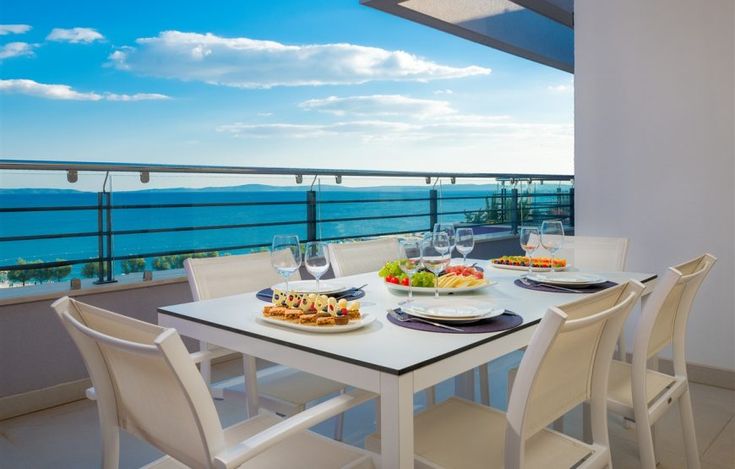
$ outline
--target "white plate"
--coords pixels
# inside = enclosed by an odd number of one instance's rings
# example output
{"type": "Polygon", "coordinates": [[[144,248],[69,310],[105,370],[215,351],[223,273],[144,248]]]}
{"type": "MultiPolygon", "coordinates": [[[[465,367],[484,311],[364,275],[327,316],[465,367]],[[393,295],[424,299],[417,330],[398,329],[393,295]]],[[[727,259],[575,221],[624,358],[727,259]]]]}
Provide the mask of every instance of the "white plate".
{"type": "Polygon", "coordinates": [[[410,315],[445,322],[456,322],[460,321],[465,322],[482,320],[502,314],[505,310],[485,301],[467,301],[445,299],[435,300],[414,301],[409,305],[403,304],[402,310],[410,315]]]}
{"type": "MultiPolygon", "coordinates": [[[[489,265],[495,268],[499,269],[521,271],[528,271],[528,266],[517,266],[513,265],[497,264],[490,262],[489,261],[489,265]]],[[[532,272],[552,272],[551,268],[534,267],[532,272]]],[[[556,271],[562,271],[566,270],[568,266],[560,268],[557,268],[556,271]]]]}
{"type": "MultiPolygon", "coordinates": [[[[495,282],[485,279],[485,283],[472,286],[451,288],[438,288],[440,294],[462,293],[477,290],[495,284],[495,282]]],[[[408,286],[384,282],[384,283],[388,289],[407,292],[410,290],[408,286]]],[[[421,293],[434,294],[434,287],[412,287],[413,293],[421,293]]]]}
{"type": "Polygon", "coordinates": [[[346,325],[324,326],[307,325],[275,319],[260,315],[258,319],[266,323],[307,332],[318,333],[340,333],[355,330],[366,326],[373,322],[376,318],[375,313],[365,312],[361,312],[362,316],[361,319],[351,321],[346,325]]]}
{"type": "Polygon", "coordinates": [[[555,285],[577,286],[590,285],[605,283],[607,279],[598,275],[575,272],[556,272],[554,273],[546,273],[536,274],[536,273],[526,276],[530,280],[539,283],[543,283],[555,285]]]}
{"type": "MultiPolygon", "coordinates": [[[[287,284],[290,291],[298,293],[315,293],[317,292],[315,280],[301,280],[297,281],[291,281],[287,284]]],[[[342,284],[329,281],[320,281],[319,290],[319,294],[330,294],[339,293],[347,290],[350,288],[342,284]]],[[[286,284],[284,282],[275,285],[271,288],[286,291],[286,284]]]]}

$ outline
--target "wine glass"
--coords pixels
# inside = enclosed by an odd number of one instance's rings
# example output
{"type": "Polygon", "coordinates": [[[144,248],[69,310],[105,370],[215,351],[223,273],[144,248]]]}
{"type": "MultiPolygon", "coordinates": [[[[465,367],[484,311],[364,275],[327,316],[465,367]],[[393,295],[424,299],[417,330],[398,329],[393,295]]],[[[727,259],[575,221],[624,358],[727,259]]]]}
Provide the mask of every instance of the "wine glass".
{"type": "Polygon", "coordinates": [[[449,238],[450,248],[449,253],[451,261],[451,254],[455,247],[456,243],[456,235],[455,227],[454,223],[435,223],[433,233],[441,232],[445,232],[449,238]]]}
{"type": "Polygon", "coordinates": [[[466,257],[474,248],[474,234],[472,228],[459,228],[456,232],[456,248],[459,253],[463,255],[463,260],[462,264],[466,266],[466,257]]]}
{"type": "Polygon", "coordinates": [[[289,292],[288,279],[292,273],[299,269],[302,261],[298,235],[275,235],[272,242],[271,257],[271,264],[284,279],[286,286],[286,291],[289,292]]]}
{"type": "Polygon", "coordinates": [[[409,296],[408,302],[413,302],[412,287],[412,277],[417,271],[421,264],[421,242],[417,240],[401,240],[401,257],[398,262],[400,269],[408,276],[409,296]]]}
{"type": "Polygon", "coordinates": [[[439,299],[438,286],[438,281],[439,273],[443,271],[449,264],[451,259],[451,246],[447,232],[440,231],[435,233],[424,241],[422,248],[422,254],[421,261],[423,265],[435,275],[435,298],[439,299]]]}
{"type": "Polygon", "coordinates": [[[541,245],[551,253],[551,270],[556,271],[554,263],[555,253],[563,246],[564,238],[564,230],[562,222],[558,220],[548,220],[543,222],[541,228],[541,245]]]}
{"type": "Polygon", "coordinates": [[[316,294],[319,295],[320,291],[320,277],[329,269],[330,261],[326,242],[313,241],[307,243],[305,247],[304,258],[304,263],[307,270],[316,279],[316,294]]]}
{"type": "Polygon", "coordinates": [[[536,227],[520,227],[520,245],[525,252],[529,262],[528,269],[528,274],[532,274],[532,254],[540,246],[540,240],[539,229],[536,227]]]}

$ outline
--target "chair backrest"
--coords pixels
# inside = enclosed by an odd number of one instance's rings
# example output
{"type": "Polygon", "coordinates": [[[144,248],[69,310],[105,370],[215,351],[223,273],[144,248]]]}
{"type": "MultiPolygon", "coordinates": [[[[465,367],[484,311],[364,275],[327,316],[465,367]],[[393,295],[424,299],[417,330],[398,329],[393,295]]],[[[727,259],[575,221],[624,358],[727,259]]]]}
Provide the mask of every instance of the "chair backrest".
{"type": "Polygon", "coordinates": [[[397,238],[379,238],[374,240],[339,243],[333,243],[329,244],[329,248],[330,260],[335,277],[339,277],[379,270],[386,262],[397,259],[400,255],[400,246],[397,238]]]}
{"type": "Polygon", "coordinates": [[[687,376],[684,357],[686,326],[693,302],[702,283],[716,262],[716,257],[710,254],[706,254],[670,268],[658,279],[656,288],[647,301],[640,318],[634,341],[633,359],[644,361],[653,356],[669,344],[673,343],[675,374],[687,376]]]}
{"type": "Polygon", "coordinates": [[[64,297],[52,305],[62,322],[81,352],[96,391],[101,414],[104,410],[109,415],[116,415],[118,426],[150,443],[190,467],[212,467],[214,455],[224,448],[224,434],[215,408],[207,388],[183,343],[176,331],[143,322],[64,297]]]}
{"type": "Polygon", "coordinates": [[[517,467],[508,463],[517,458],[523,459],[523,442],[582,402],[592,400],[593,437],[594,442],[608,447],[606,416],[605,410],[609,369],[616,341],[626,318],[635,304],[644,288],[640,282],[631,281],[585,297],[577,301],[549,309],[532,338],[522,360],[510,399],[507,416],[508,420],[506,455],[506,467],[517,467]]]}
{"type": "MultiPolygon", "coordinates": [[[[565,258],[571,266],[584,270],[606,272],[624,271],[626,266],[629,240],[625,238],[579,236],[565,236],[563,245],[555,255],[559,258],[565,258]]],[[[540,247],[536,254],[538,256],[550,256],[549,252],[540,247]]]]}
{"type": "MultiPolygon", "coordinates": [[[[184,264],[193,298],[196,301],[233,295],[254,291],[269,287],[283,281],[271,264],[269,251],[248,254],[195,259],[191,258],[185,260],[184,264]]],[[[300,279],[299,271],[295,271],[291,279],[300,279]]]]}

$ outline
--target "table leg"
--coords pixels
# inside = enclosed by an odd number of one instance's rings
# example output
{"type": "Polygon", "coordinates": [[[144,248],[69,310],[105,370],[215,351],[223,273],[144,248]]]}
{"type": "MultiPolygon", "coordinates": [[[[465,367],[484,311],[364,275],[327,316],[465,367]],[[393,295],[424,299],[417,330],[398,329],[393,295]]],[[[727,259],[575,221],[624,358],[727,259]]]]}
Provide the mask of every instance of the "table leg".
{"type": "Polygon", "coordinates": [[[399,376],[381,372],[380,392],[381,398],[380,419],[382,465],[385,468],[406,469],[414,467],[414,446],[413,409],[414,403],[413,374],[409,373],[399,376]]]}
{"type": "Polygon", "coordinates": [[[475,370],[473,369],[461,374],[455,377],[455,395],[474,402],[475,392],[475,370]]]}

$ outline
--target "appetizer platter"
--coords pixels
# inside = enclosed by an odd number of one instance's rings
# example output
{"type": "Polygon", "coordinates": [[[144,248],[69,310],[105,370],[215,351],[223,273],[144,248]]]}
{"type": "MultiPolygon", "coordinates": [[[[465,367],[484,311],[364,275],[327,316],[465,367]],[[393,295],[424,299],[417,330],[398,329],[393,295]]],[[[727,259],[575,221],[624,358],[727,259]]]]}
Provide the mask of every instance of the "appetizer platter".
{"type": "Polygon", "coordinates": [[[268,323],[300,330],[325,333],[344,332],[364,327],[375,320],[375,315],[361,312],[359,302],[331,297],[327,295],[305,294],[292,291],[287,292],[274,288],[272,301],[273,305],[267,305],[263,308],[261,320],[268,323]]]}
{"type": "MultiPolygon", "coordinates": [[[[481,289],[493,284],[485,278],[483,271],[479,268],[459,265],[449,267],[440,273],[438,277],[438,290],[440,294],[461,293],[481,289]]],[[[409,277],[401,271],[396,260],[385,264],[378,274],[384,281],[387,288],[398,291],[409,291],[409,277]]],[[[424,270],[420,270],[411,277],[411,290],[416,293],[434,293],[436,276],[431,272],[424,270]]]]}
{"type": "MultiPolygon", "coordinates": [[[[525,256],[504,256],[490,260],[490,264],[495,268],[511,270],[528,271],[529,258],[525,256]]],[[[552,258],[546,257],[539,257],[537,258],[532,258],[532,266],[533,270],[539,272],[562,271],[567,269],[567,261],[563,258],[554,258],[552,263],[552,258]]]]}

